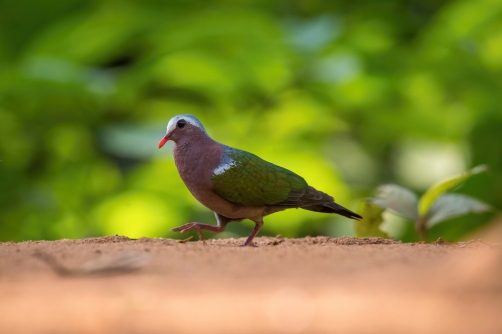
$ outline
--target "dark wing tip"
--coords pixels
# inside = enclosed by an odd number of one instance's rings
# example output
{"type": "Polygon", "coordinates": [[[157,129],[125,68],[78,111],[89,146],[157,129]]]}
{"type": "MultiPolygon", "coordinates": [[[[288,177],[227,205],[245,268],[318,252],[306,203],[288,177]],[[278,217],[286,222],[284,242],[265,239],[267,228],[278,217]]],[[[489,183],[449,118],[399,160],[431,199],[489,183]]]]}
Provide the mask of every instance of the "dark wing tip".
{"type": "Polygon", "coordinates": [[[334,202],[330,202],[332,203],[321,204],[301,207],[301,208],[306,210],[319,212],[326,213],[331,213],[338,214],[351,219],[355,219],[358,220],[363,218],[363,217],[356,213],[334,202]]]}

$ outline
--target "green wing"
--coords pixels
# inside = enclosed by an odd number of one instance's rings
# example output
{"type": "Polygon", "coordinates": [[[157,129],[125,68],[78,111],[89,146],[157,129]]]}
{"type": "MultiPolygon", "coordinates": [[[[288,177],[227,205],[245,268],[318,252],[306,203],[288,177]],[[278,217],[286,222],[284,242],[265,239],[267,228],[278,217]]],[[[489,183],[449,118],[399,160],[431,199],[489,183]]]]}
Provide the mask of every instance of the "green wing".
{"type": "Polygon", "coordinates": [[[222,161],[219,166],[214,172],[212,179],[214,183],[214,191],[223,198],[233,203],[244,205],[255,206],[272,205],[287,201],[291,194],[303,193],[310,188],[304,179],[298,175],[286,169],[268,162],[251,153],[236,149],[226,147],[222,161]]]}

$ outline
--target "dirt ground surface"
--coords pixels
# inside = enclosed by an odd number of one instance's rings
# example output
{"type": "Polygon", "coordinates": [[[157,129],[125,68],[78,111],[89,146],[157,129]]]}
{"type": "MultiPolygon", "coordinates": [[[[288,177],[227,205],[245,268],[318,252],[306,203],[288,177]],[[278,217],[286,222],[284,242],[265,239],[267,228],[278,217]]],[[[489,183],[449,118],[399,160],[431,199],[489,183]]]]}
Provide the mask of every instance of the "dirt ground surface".
{"type": "Polygon", "coordinates": [[[376,238],[329,238],[325,237],[290,239],[262,237],[254,240],[259,247],[238,247],[245,239],[214,239],[203,242],[180,242],[175,240],[145,238],[134,240],[119,236],[75,240],[0,243],[0,333],[470,333],[502,333],[502,249],[500,244],[477,241],[462,243],[405,244],[376,238]]]}

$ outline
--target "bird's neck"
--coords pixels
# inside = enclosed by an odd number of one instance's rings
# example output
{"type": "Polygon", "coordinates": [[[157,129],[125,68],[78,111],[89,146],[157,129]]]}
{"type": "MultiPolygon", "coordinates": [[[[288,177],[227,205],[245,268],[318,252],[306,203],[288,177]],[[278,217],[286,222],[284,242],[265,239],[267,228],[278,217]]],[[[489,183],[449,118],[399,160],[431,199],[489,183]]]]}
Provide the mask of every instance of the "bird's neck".
{"type": "Polygon", "coordinates": [[[203,133],[199,132],[195,133],[189,137],[182,138],[174,142],[173,153],[175,156],[175,160],[178,156],[180,158],[186,155],[200,154],[209,148],[219,145],[219,144],[207,135],[203,133]]]}
{"type": "Polygon", "coordinates": [[[201,133],[200,135],[192,136],[189,138],[184,138],[176,142],[173,148],[173,155],[178,170],[185,183],[189,183],[188,178],[192,177],[196,174],[203,174],[211,172],[217,167],[223,155],[223,146],[206,135],[201,133]]]}

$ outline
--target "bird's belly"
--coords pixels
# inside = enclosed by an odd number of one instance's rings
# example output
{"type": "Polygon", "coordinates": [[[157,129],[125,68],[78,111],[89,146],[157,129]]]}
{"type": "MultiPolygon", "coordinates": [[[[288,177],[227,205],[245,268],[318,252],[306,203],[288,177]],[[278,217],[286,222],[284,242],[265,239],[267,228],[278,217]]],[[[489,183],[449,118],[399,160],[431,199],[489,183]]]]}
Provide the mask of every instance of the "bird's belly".
{"type": "Polygon", "coordinates": [[[196,199],[202,204],[211,210],[225,217],[233,219],[241,219],[245,218],[252,219],[258,219],[265,215],[266,208],[259,206],[242,206],[231,203],[221,197],[212,191],[206,192],[198,192],[197,196],[193,194],[196,199]]]}

